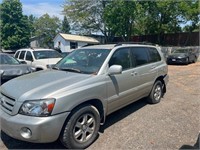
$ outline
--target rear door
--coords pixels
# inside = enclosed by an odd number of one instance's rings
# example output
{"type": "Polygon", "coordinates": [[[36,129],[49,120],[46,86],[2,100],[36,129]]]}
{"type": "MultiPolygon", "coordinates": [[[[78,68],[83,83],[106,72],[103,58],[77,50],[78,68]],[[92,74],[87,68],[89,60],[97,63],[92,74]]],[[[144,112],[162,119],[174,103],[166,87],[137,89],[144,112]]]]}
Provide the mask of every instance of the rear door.
{"type": "Polygon", "coordinates": [[[137,95],[141,98],[147,96],[150,92],[155,80],[157,76],[157,63],[152,61],[152,59],[150,55],[150,48],[146,47],[133,47],[132,49],[131,47],[132,58],[136,66],[135,69],[135,73],[137,73],[137,91],[138,91],[137,95]]]}

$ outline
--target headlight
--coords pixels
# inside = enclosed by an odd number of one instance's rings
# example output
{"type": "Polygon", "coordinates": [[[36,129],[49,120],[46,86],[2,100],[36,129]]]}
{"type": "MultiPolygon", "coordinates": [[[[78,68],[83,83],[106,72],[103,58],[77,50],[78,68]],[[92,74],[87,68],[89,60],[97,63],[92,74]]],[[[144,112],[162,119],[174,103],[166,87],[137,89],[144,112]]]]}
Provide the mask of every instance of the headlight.
{"type": "Polygon", "coordinates": [[[51,113],[54,107],[55,103],[55,99],[43,99],[45,100],[40,100],[26,101],[23,103],[20,109],[19,113],[24,115],[35,116],[39,116],[37,117],[43,116],[47,116],[51,115],[51,113]]]}

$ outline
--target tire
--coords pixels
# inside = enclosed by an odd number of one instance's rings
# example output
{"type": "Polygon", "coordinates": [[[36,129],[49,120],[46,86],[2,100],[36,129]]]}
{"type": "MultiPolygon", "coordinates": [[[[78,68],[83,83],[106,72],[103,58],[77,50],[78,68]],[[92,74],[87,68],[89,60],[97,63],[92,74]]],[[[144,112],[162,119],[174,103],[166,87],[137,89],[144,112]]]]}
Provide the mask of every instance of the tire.
{"type": "Polygon", "coordinates": [[[66,122],[61,133],[60,138],[61,143],[67,148],[72,149],[84,149],[86,148],[93,143],[96,139],[97,138],[100,125],[100,116],[98,111],[95,107],[91,105],[87,105],[87,106],[82,107],[73,113],[69,120],[66,122]]]}
{"type": "Polygon", "coordinates": [[[159,103],[163,95],[163,86],[162,82],[158,80],[158,81],[155,82],[152,89],[150,94],[149,95],[147,99],[149,103],[154,104],[159,103]]]}
{"type": "Polygon", "coordinates": [[[189,63],[189,58],[186,58],[185,66],[186,64],[187,66],[190,62],[189,63]]]}
{"type": "Polygon", "coordinates": [[[36,71],[42,71],[44,69],[40,68],[36,68],[36,71]]]}

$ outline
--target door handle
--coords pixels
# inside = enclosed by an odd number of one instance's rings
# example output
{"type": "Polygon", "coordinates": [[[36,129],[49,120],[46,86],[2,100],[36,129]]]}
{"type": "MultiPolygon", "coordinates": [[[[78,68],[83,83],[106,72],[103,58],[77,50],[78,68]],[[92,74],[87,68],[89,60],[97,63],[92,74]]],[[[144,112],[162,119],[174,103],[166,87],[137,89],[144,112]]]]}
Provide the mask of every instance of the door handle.
{"type": "Polygon", "coordinates": [[[151,70],[152,69],[156,68],[156,66],[151,66],[151,70]]]}
{"type": "Polygon", "coordinates": [[[131,75],[133,76],[137,76],[139,74],[136,72],[132,72],[131,75]]]}

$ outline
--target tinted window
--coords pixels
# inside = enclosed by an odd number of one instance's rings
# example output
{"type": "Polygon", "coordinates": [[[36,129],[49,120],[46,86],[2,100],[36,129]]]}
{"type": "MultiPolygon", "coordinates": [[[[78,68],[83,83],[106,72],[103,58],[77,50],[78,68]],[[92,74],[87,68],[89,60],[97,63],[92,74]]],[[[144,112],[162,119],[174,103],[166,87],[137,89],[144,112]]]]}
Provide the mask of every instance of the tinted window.
{"type": "Polygon", "coordinates": [[[149,48],[149,50],[150,62],[156,62],[161,60],[161,58],[158,52],[155,48],[149,48]]]}
{"type": "Polygon", "coordinates": [[[189,50],[187,49],[177,49],[172,52],[173,53],[188,53],[189,50]]]}
{"type": "Polygon", "coordinates": [[[135,66],[140,66],[148,63],[149,62],[147,52],[148,49],[146,48],[140,47],[136,48],[138,47],[134,48],[131,49],[132,55],[132,57],[135,64],[135,66]]]}
{"type": "Polygon", "coordinates": [[[30,51],[27,51],[26,56],[26,60],[31,61],[33,61],[32,55],[30,51]]]}
{"type": "Polygon", "coordinates": [[[109,66],[114,65],[121,65],[123,69],[123,70],[128,69],[131,67],[130,58],[130,52],[128,48],[122,48],[124,49],[120,49],[115,52],[110,60],[109,65],[109,66]]]}
{"type": "Polygon", "coordinates": [[[15,58],[18,58],[20,51],[19,51],[15,54],[15,58]]]}
{"type": "Polygon", "coordinates": [[[21,51],[19,58],[20,59],[24,59],[25,53],[25,51],[21,51]]]}

